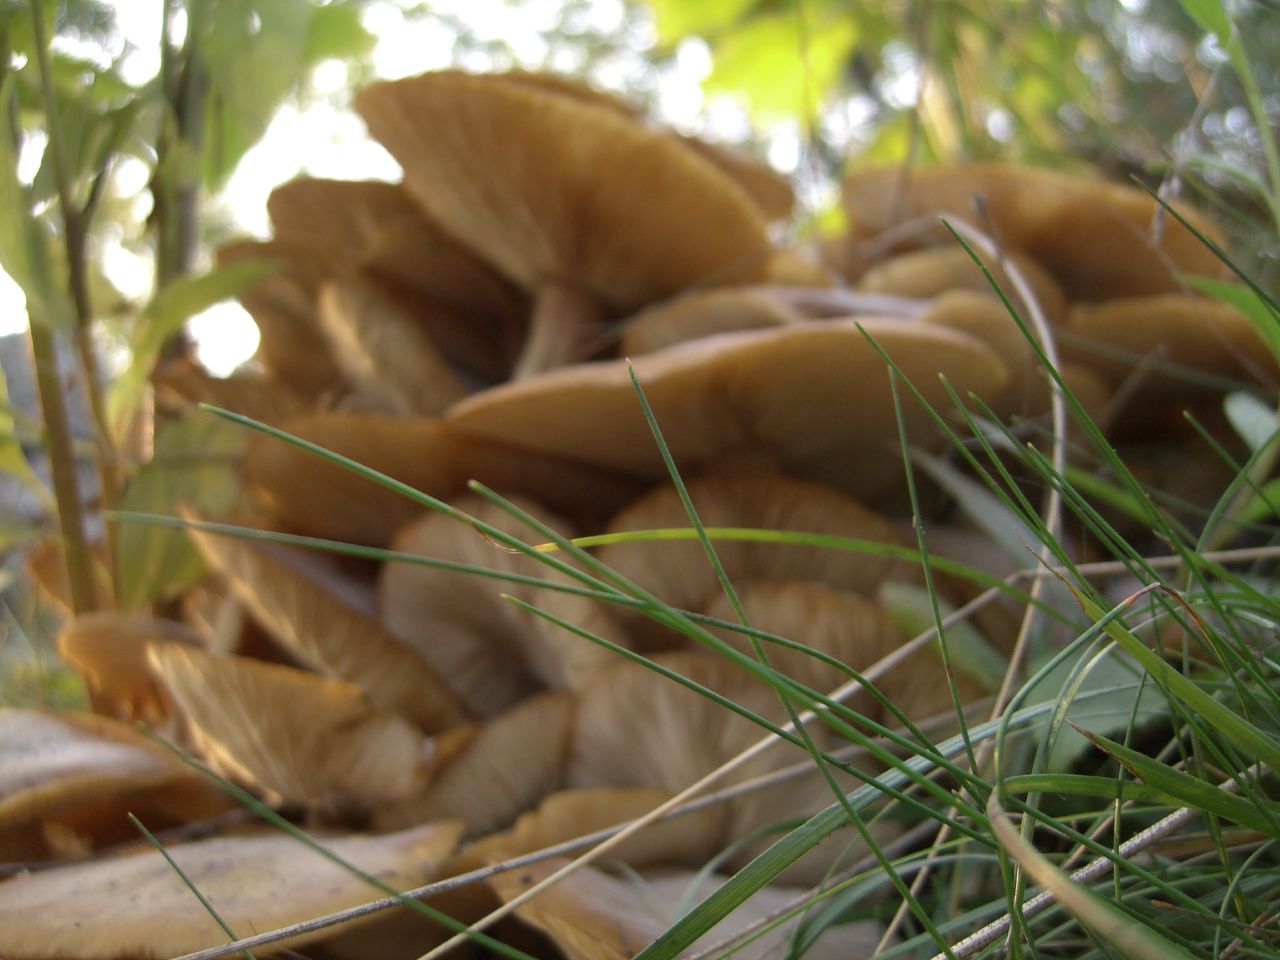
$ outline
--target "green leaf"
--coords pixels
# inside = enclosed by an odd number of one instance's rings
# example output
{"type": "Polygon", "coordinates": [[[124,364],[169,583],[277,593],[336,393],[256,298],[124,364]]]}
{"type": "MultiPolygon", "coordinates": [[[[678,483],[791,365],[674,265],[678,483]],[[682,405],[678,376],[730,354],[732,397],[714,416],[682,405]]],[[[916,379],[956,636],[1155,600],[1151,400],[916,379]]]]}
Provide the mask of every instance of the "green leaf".
{"type": "Polygon", "coordinates": [[[127,370],[112,383],[110,403],[112,420],[117,420],[122,412],[130,409],[148,381],[154,364],[164,343],[179,331],[189,318],[214,305],[238,294],[277,270],[276,261],[252,259],[227,265],[198,276],[180,278],[156,294],[138,318],[131,347],[132,360],[127,370]]]}
{"type": "Polygon", "coordinates": [[[1229,16],[1220,0],[1179,0],[1180,5],[1201,30],[1214,35],[1224,50],[1229,49],[1233,35],[1229,16]]]}
{"type": "MultiPolygon", "coordinates": [[[[128,485],[120,505],[123,510],[173,515],[185,503],[208,515],[221,515],[233,504],[238,488],[237,469],[246,441],[246,433],[220,418],[201,412],[169,426],[158,438],[153,459],[141,468],[128,485]]],[[[118,538],[121,610],[138,611],[152,601],[167,597],[197,581],[206,572],[201,558],[182,530],[122,523],[118,538]]]]}
{"type": "MultiPolygon", "coordinates": [[[[949,660],[954,669],[979,682],[987,691],[994,692],[999,689],[1007,668],[1007,661],[968,621],[960,621],[948,627],[946,632],[949,660]]],[[[927,590],[915,585],[904,583],[885,583],[878,590],[877,598],[898,631],[905,637],[915,636],[935,626],[933,603],[927,590]]],[[[955,607],[940,598],[937,601],[939,615],[944,618],[954,612],[955,607]]]]}
{"type": "Polygon", "coordinates": [[[755,4],[755,0],[648,0],[648,5],[653,8],[660,44],[669,45],[689,35],[698,35],[711,38],[740,23],[755,4]]]}
{"type": "Polygon", "coordinates": [[[1276,821],[1277,805],[1269,804],[1273,809],[1265,811],[1247,799],[1228,792],[1215,785],[1153,759],[1098,734],[1076,728],[1101,750],[1112,756],[1150,787],[1174,799],[1181,804],[1257,830],[1265,835],[1280,839],[1280,824],[1276,821]]]}
{"type": "Polygon", "coordinates": [[[33,215],[27,191],[17,177],[16,144],[21,142],[21,132],[13,127],[12,88],[7,79],[0,87],[0,226],[0,266],[21,288],[27,300],[28,313],[33,323],[51,323],[65,330],[70,325],[72,313],[70,303],[61,283],[56,279],[54,265],[57,259],[48,226],[33,215]]]}
{"type": "MultiPolygon", "coordinates": [[[[1230,740],[1253,759],[1261,760],[1275,768],[1280,768],[1280,741],[1230,709],[1165,661],[1113,618],[1103,627],[1109,636],[1144,669],[1168,695],[1181,701],[1187,709],[1201,718],[1206,725],[1230,740]]],[[[1101,608],[1081,592],[1072,587],[1073,594],[1091,619],[1098,623],[1106,616],[1101,608]]]]}
{"type": "Polygon", "coordinates": [[[787,119],[810,113],[824,100],[837,83],[858,38],[857,26],[851,18],[840,17],[823,24],[815,24],[802,35],[795,17],[790,14],[755,18],[741,28],[729,33],[714,46],[714,68],[704,84],[709,91],[721,91],[742,95],[752,114],[760,120],[787,119]]]}
{"type": "Polygon", "coordinates": [[[361,9],[359,4],[334,2],[314,9],[302,58],[310,66],[327,59],[352,60],[364,57],[372,51],[376,39],[364,26],[361,20],[361,9]]]}
{"type": "Polygon", "coordinates": [[[984,486],[973,480],[939,457],[914,448],[911,452],[912,460],[954,498],[965,514],[993,541],[1003,548],[1014,562],[1020,565],[1025,564],[1033,558],[1040,542],[1035,532],[984,486]]]}
{"type": "Polygon", "coordinates": [[[306,53],[314,6],[307,0],[219,0],[204,19],[204,30],[200,43],[210,82],[207,104],[204,173],[206,185],[214,189],[229,175],[245,152],[260,138],[284,98],[304,78],[307,66],[306,53]]]}
{"type": "MultiPolygon", "coordinates": [[[[1092,659],[1087,665],[1082,661],[1088,651],[1082,650],[1080,655],[1058,665],[1031,688],[1024,702],[1056,702],[1065,697],[1070,701],[1060,704],[1055,716],[1059,725],[1043,764],[1048,771],[1066,771],[1087,748],[1087,740],[1064,723],[1087,724],[1106,730],[1125,729],[1131,722],[1138,726],[1168,716],[1168,709],[1162,697],[1153,690],[1148,690],[1139,703],[1141,669],[1121,651],[1113,650],[1106,656],[1092,659]],[[1088,673],[1081,676],[1079,671],[1087,668],[1088,673]]],[[[1033,675],[1044,663],[1044,659],[1030,665],[1033,675]]]]}

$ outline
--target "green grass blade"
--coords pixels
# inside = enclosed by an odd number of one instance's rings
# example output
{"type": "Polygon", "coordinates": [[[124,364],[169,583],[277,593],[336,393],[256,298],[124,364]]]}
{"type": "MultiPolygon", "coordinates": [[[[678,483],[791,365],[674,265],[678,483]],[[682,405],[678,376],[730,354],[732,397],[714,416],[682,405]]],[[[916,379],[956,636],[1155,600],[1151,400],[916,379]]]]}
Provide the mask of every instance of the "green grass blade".
{"type": "Polygon", "coordinates": [[[1140,753],[1099,734],[1076,727],[1077,729],[1101,750],[1117,759],[1121,764],[1150,787],[1174,799],[1180,804],[1250,827],[1274,839],[1280,839],[1280,825],[1275,818],[1275,810],[1258,806],[1219,787],[1140,753]]]}
{"type": "MultiPolygon", "coordinates": [[[[233,942],[239,939],[222,917],[158,839],[154,835],[133,813],[128,813],[127,817],[164,859],[196,898],[204,909],[233,942]]],[[[250,960],[257,960],[252,951],[247,949],[241,952],[250,960]]]]}

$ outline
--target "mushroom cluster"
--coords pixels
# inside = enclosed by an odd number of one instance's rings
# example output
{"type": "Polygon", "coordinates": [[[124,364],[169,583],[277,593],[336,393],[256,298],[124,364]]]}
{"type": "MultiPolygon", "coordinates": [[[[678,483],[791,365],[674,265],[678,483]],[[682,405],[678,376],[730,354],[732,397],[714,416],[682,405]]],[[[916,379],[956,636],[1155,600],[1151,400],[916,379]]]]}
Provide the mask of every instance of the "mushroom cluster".
{"type": "MultiPolygon", "coordinates": [[[[371,86],[356,108],[405,171],[401,184],[299,180],[276,189],[269,204],[274,239],[224,248],[222,261],[269,258],[278,269],[240,297],[262,330],[256,371],[218,382],[184,366],[159,372],[160,394],[228,406],[386,474],[447,505],[438,512],[276,438],[254,437],[244,457],[241,524],[394,551],[424,563],[338,559],[195,525],[190,532],[212,576],[184,623],[104,614],[71,622],[59,647],[85,679],[97,717],[0,714],[0,836],[0,860],[51,860],[94,852],[125,837],[118,811],[145,809],[159,826],[188,826],[235,807],[221,791],[126,724],[139,719],[311,830],[323,845],[399,889],[496,863],[641,816],[757,742],[764,730],[703,694],[712,693],[775,725],[789,720],[776,688],[762,678],[746,628],[796,643],[764,646],[768,669],[823,694],[900,648],[904,639],[880,600],[890,586],[920,582],[906,525],[869,506],[891,503],[902,474],[901,433],[924,450],[942,446],[936,416],[951,396],[977,394],[999,415],[1042,412],[1049,393],[1028,342],[963,255],[922,245],[899,221],[937,212],[965,214],[975,193],[1005,254],[995,276],[1017,272],[1055,328],[1081,337],[1068,381],[1100,408],[1125,376],[1083,346],[1091,340],[1184,360],[1168,330],[1194,330],[1221,346],[1220,363],[1261,355],[1236,317],[1178,292],[1176,275],[1215,269],[1170,223],[1158,245],[1144,239],[1153,205],[1135,192],[1000,168],[927,171],[899,190],[886,174],[857,175],[847,185],[852,234],[841,262],[864,261],[855,284],[770,240],[769,224],[791,210],[787,184],[753,161],[648,124],[630,105],[560,77],[443,72],[371,86]],[[649,613],[581,584],[597,568],[520,548],[552,537],[606,534],[594,557],[632,598],[652,596],[702,623],[649,613]],[[705,527],[784,531],[790,541],[715,540],[729,593],[698,542],[644,535],[690,527],[686,496],[705,527]],[[467,488],[472,480],[494,489],[537,527],[467,488]],[[857,553],[814,544],[814,536],[882,546],[857,553]],[[1143,298],[1144,322],[1116,318],[1123,298],[1143,298]],[[25,758],[20,744],[34,735],[58,748],[25,758]],[[671,483],[663,446],[684,479],[683,494],[671,483]],[[1156,299],[1185,319],[1153,321],[1156,299]],[[869,243],[894,256],[870,263],[869,243]]],[[[632,956],[709,875],[738,868],[767,844],[770,829],[832,803],[832,787],[800,746],[781,740],[720,780],[731,796],[651,827],[609,854],[631,870],[618,877],[599,866],[516,910],[525,926],[499,935],[545,938],[566,958],[632,956]]],[[[132,856],[141,923],[112,943],[75,941],[74,929],[105,911],[102,864],[68,865],[0,883],[0,953],[16,958],[172,955],[219,943],[220,931],[185,919],[182,880],[167,881],[154,852],[132,856]]],[[[197,887],[227,892],[225,916],[237,934],[264,930],[361,901],[369,892],[243,823],[171,848],[197,887]],[[235,895],[247,874],[273,891],[259,905],[235,895]]],[[[942,736],[985,688],[927,648],[879,676],[874,685],[908,719],[942,736]]],[[[342,926],[288,942],[322,942],[331,955],[418,956],[448,933],[403,914],[382,915],[376,937],[342,926]]],[[[437,904],[466,922],[524,891],[555,861],[504,873],[437,904]]],[[[786,884],[813,884],[861,856],[859,842],[833,839],[786,874],[786,884]]],[[[874,929],[838,926],[814,948],[818,957],[864,951],[874,929]]],[[[901,719],[864,688],[847,702],[870,721],[896,727],[901,719]]],[[[805,729],[816,748],[845,756],[855,745],[818,722],[805,729]]],[[[831,773],[841,790],[882,767],[865,755],[831,773]]],[[[902,827],[886,818],[869,829],[886,839],[902,827]]],[[[783,886],[761,892],[762,901],[796,896],[783,886]]]]}

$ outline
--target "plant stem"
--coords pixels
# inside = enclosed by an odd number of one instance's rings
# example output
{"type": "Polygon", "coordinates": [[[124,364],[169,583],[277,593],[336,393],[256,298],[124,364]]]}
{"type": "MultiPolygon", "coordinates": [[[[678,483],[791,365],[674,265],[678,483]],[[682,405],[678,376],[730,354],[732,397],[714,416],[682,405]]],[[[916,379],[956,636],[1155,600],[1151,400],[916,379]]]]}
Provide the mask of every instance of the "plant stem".
{"type": "MultiPolygon", "coordinates": [[[[64,154],[44,25],[44,0],[31,0],[34,46],[46,119],[48,146],[64,228],[64,239],[68,270],[68,284],[75,315],[75,342],[88,403],[94,424],[94,443],[100,486],[100,499],[103,509],[112,509],[117,498],[119,467],[105,410],[98,364],[92,341],[93,314],[88,289],[86,250],[87,229],[92,206],[103,181],[100,171],[90,201],[82,208],[76,206],[64,154]]],[[[108,562],[113,587],[117,587],[114,526],[107,522],[108,562]]],[[[33,347],[37,324],[33,322],[33,347]]],[[[92,608],[94,596],[91,589],[89,596],[92,608]]]]}
{"type": "Polygon", "coordinates": [[[64,391],[59,369],[55,334],[47,319],[32,315],[30,325],[35,374],[45,423],[44,445],[49,458],[72,609],[75,614],[91,612],[97,605],[90,553],[73,450],[73,443],[64,398],[64,391]]]}

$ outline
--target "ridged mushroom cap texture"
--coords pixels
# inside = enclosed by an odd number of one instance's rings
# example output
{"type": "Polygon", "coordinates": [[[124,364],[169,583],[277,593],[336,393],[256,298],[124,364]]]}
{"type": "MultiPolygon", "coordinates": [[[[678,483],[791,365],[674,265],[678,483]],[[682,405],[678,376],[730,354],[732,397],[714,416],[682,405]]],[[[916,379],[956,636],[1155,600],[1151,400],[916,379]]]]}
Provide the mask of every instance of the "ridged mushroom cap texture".
{"type": "MultiPolygon", "coordinates": [[[[1222,263],[1202,241],[1172,217],[1166,217],[1158,239],[1154,227],[1159,206],[1154,198],[1137,188],[1083,178],[1048,170],[1007,164],[989,163],[928,168],[910,171],[904,179],[901,168],[879,168],[854,173],[843,184],[844,205],[856,235],[871,236],[913,217],[949,215],[983,226],[985,217],[1002,242],[1033,257],[1050,270],[1072,300],[1100,301],[1120,297],[1179,292],[1178,274],[1220,275],[1222,263]],[[975,212],[975,197],[982,197],[984,214],[975,212]]],[[[1201,217],[1184,213],[1197,229],[1215,239],[1217,234],[1201,217]]]]}
{"type": "MultiPolygon", "coordinates": [[[[995,353],[974,337],[929,324],[873,319],[859,323],[839,320],[712,336],[636,358],[633,369],[674,458],[682,470],[694,470],[733,450],[754,449],[765,452],[786,472],[828,484],[857,497],[882,493],[902,475],[894,403],[884,351],[927,402],[946,410],[950,401],[940,375],[959,393],[998,394],[1009,381],[1009,372],[995,353]]],[[[612,361],[569,367],[472,395],[449,410],[447,421],[462,432],[583,461],[651,482],[668,475],[625,361],[612,361]]],[[[929,446],[935,429],[929,412],[908,398],[902,413],[912,442],[929,446]]]]}
{"type": "Polygon", "coordinates": [[[356,97],[357,108],[373,134],[402,164],[407,187],[430,216],[526,288],[536,289],[547,282],[562,282],[589,291],[614,310],[627,311],[708,280],[743,282],[761,279],[770,248],[761,214],[743,191],[706,161],[668,136],[658,134],[613,110],[504,79],[447,71],[369,86],[356,97]]]}

